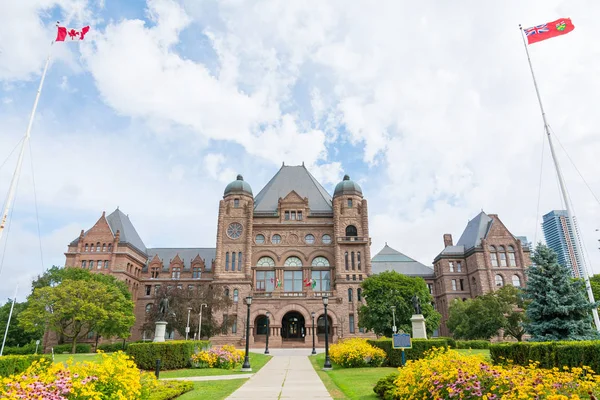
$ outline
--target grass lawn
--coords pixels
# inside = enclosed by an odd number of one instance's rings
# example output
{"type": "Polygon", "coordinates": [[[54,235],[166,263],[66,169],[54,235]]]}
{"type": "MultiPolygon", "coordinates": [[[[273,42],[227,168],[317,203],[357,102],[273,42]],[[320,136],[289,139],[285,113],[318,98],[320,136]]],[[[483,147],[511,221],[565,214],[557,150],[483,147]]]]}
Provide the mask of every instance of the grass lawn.
{"type": "Polygon", "coordinates": [[[194,399],[211,400],[220,400],[224,399],[245,383],[248,379],[237,379],[233,380],[209,381],[194,382],[194,390],[184,394],[176,399],[178,400],[190,400],[194,399]]]}
{"type": "Polygon", "coordinates": [[[372,400],[379,399],[372,390],[379,379],[398,370],[395,368],[344,368],[332,363],[333,367],[333,371],[322,371],[325,357],[323,353],[308,357],[312,364],[331,395],[335,399],[349,399],[372,400]]]}
{"type": "MultiPolygon", "coordinates": [[[[161,371],[160,378],[190,377],[201,376],[231,375],[238,374],[248,374],[245,372],[241,372],[241,366],[232,370],[214,368],[208,368],[186,369],[167,371],[161,371]]],[[[249,352],[249,358],[252,369],[252,373],[256,372],[262,368],[273,356],[249,352]]]]}
{"type": "Polygon", "coordinates": [[[490,353],[488,349],[457,349],[456,351],[462,354],[467,355],[482,355],[486,360],[491,361],[490,353]]]}
{"type": "MultiPolygon", "coordinates": [[[[79,354],[54,354],[54,362],[57,363],[61,362],[65,362],[70,359],[73,359],[74,362],[91,361],[100,361],[100,355],[96,353],[81,353],[79,354]]],[[[46,357],[52,358],[52,354],[45,354],[46,357]]]]}

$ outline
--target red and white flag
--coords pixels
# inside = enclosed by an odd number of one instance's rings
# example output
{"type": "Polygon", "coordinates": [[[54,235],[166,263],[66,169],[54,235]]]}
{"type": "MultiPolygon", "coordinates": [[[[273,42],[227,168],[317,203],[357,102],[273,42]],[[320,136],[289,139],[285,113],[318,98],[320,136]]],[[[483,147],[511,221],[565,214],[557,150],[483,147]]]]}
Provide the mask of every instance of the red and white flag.
{"type": "Polygon", "coordinates": [[[63,27],[59,26],[56,41],[77,41],[84,40],[85,36],[90,29],[89,25],[80,29],[63,27]]]}

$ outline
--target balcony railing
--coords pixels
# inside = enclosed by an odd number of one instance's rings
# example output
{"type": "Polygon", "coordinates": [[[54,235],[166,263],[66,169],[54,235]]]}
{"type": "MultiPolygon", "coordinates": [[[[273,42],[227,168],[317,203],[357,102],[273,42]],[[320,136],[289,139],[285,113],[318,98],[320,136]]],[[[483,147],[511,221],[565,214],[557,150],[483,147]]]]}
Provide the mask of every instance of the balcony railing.
{"type": "Polygon", "coordinates": [[[349,236],[338,236],[337,239],[338,243],[342,243],[347,244],[351,243],[362,244],[368,243],[369,239],[369,237],[349,236]]]}
{"type": "Polygon", "coordinates": [[[313,292],[313,296],[316,297],[322,297],[326,296],[327,297],[331,297],[333,296],[333,292],[331,291],[322,291],[320,292],[313,292]]]}

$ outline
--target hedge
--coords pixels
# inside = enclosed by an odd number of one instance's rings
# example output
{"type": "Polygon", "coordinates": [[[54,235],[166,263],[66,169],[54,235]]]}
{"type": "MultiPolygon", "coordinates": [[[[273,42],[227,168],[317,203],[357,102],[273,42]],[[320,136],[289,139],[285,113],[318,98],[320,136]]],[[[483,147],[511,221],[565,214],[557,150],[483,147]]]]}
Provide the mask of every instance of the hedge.
{"type": "MultiPolygon", "coordinates": [[[[101,351],[107,353],[115,352],[123,350],[123,344],[121,341],[120,343],[106,344],[98,345],[96,352],[97,351],[101,351]]],[[[125,343],[125,350],[129,344],[130,343],[125,343]]]]}
{"type": "Polygon", "coordinates": [[[430,339],[442,339],[447,341],[449,346],[454,349],[458,348],[457,347],[457,342],[454,338],[450,337],[433,337],[430,339]]]}
{"type": "Polygon", "coordinates": [[[514,364],[526,366],[530,364],[530,360],[539,362],[540,368],[560,368],[564,366],[573,367],[589,366],[595,371],[600,372],[600,341],[558,341],[556,342],[523,342],[494,344],[490,346],[490,354],[491,358],[494,363],[504,363],[508,360],[512,360],[514,364]]]}
{"type": "MultiPolygon", "coordinates": [[[[53,346],[54,352],[55,354],[70,353],[71,353],[72,349],[72,344],[60,344],[62,345],[57,345],[53,346]]],[[[91,353],[91,345],[89,344],[76,344],[76,353],[91,353]]]]}
{"type": "MultiPolygon", "coordinates": [[[[36,349],[36,347],[35,343],[31,343],[26,345],[18,347],[5,347],[3,353],[3,355],[21,355],[34,354],[36,349]]],[[[41,346],[37,349],[41,351],[41,346]]]]}
{"type": "Polygon", "coordinates": [[[153,389],[153,390],[149,397],[149,400],[169,400],[177,398],[184,393],[188,392],[193,390],[194,386],[193,382],[187,381],[167,381],[161,380],[158,387],[153,389]]]}
{"type": "Polygon", "coordinates": [[[489,349],[489,348],[491,344],[489,341],[485,340],[456,340],[456,345],[452,348],[461,349],[489,349]]]}
{"type": "MultiPolygon", "coordinates": [[[[405,354],[406,360],[415,360],[423,358],[425,352],[435,347],[445,347],[449,346],[447,339],[412,339],[412,349],[405,349],[405,354]]],[[[384,363],[385,366],[398,367],[402,365],[402,350],[392,348],[392,339],[380,339],[378,340],[367,340],[372,345],[381,348],[386,352],[386,360],[384,363]]]]}
{"type": "MultiPolygon", "coordinates": [[[[45,356],[39,355],[8,355],[0,357],[0,376],[5,377],[10,375],[19,373],[23,372],[35,361],[41,360],[45,356]]],[[[48,357],[45,357],[46,360],[49,360],[48,357]]]]}
{"type": "Polygon", "coordinates": [[[166,342],[133,343],[128,346],[126,351],[128,355],[132,356],[138,367],[145,370],[154,370],[156,367],[156,360],[161,359],[161,370],[165,370],[187,368],[191,366],[191,356],[199,350],[210,347],[210,341],[170,341],[166,342]]]}

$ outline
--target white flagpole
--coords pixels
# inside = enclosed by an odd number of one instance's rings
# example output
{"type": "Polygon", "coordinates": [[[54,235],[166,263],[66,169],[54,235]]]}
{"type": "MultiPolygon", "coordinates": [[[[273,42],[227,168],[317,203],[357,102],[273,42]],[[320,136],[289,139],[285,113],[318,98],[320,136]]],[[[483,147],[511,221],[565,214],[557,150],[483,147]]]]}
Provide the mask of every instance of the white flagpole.
{"type": "Polygon", "coordinates": [[[15,293],[11,307],[7,323],[3,340],[2,345],[0,349],[0,357],[1,355],[2,357],[5,344],[7,337],[10,324],[13,311],[16,300],[18,288],[18,284],[15,290],[15,293]]]}
{"type": "Polygon", "coordinates": [[[13,203],[16,192],[16,189],[22,165],[25,149],[29,140],[32,127],[37,107],[51,56],[51,51],[54,41],[52,41],[50,51],[47,58],[41,78],[27,128],[20,151],[16,167],[12,177],[8,194],[3,213],[0,222],[0,241],[5,229],[8,216],[13,203]]]}
{"type": "MultiPolygon", "coordinates": [[[[552,157],[555,167],[562,195],[565,205],[569,221],[576,245],[581,247],[581,243],[578,231],[571,207],[562,173],[556,155],[544,108],[542,102],[530,57],[522,26],[519,25],[523,42],[525,48],[530,69],[543,120],[544,126],[548,140],[552,157]]],[[[579,247],[579,251],[575,254],[577,262],[582,268],[583,276],[588,296],[590,303],[595,303],[594,295],[591,286],[587,269],[583,259],[579,253],[584,250],[579,247]]],[[[592,312],[596,330],[600,332],[600,320],[597,308],[593,307],[592,312]]]]}

